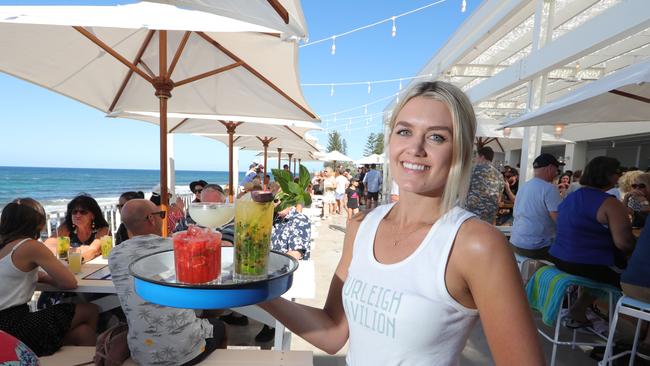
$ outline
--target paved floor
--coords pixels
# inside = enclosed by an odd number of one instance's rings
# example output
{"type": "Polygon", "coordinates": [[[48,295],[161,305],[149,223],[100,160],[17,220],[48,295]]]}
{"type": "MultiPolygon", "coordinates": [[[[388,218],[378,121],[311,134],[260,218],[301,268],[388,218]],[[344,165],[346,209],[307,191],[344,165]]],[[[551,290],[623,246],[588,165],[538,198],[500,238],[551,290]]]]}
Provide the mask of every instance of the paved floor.
{"type": "MultiPolygon", "coordinates": [[[[297,301],[307,305],[322,307],[325,301],[331,277],[338,262],[340,255],[344,236],[345,216],[335,216],[323,221],[315,223],[314,227],[318,236],[312,249],[312,259],[315,263],[316,297],[313,299],[301,300],[297,301]]],[[[472,333],[470,338],[462,354],[461,365],[493,365],[486,338],[479,323],[472,333]]],[[[241,347],[245,348],[252,347],[271,348],[272,342],[257,345],[254,341],[254,337],[261,328],[261,324],[252,321],[247,327],[233,326],[229,327],[229,334],[231,347],[236,348],[241,347]]],[[[311,350],[314,354],[314,366],[345,365],[346,346],[335,355],[329,355],[311,345],[297,336],[292,336],[291,350],[311,350]]],[[[556,365],[563,366],[594,365],[598,362],[589,357],[590,349],[572,349],[568,347],[559,347],[556,365]]],[[[552,348],[549,342],[544,340],[540,337],[549,365],[552,348]]],[[[568,331],[562,331],[562,336],[571,337],[568,331]]],[[[512,339],[512,346],[517,348],[517,339],[512,339]]],[[[541,322],[538,318],[536,321],[539,327],[541,322]]]]}

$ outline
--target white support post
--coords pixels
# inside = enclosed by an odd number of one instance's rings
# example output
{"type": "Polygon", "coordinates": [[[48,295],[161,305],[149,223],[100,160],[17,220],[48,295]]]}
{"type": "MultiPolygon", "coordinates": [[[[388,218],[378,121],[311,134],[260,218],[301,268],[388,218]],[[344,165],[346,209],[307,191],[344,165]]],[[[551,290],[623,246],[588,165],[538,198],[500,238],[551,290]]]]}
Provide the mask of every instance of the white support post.
{"type": "Polygon", "coordinates": [[[239,154],[240,148],[236,146],[234,146],[233,151],[233,185],[235,187],[230,187],[233,193],[233,197],[236,197],[238,192],[239,182],[239,154]]]}
{"type": "MultiPolygon", "coordinates": [[[[536,9],[532,43],[532,50],[531,54],[534,54],[544,47],[548,41],[552,39],[553,21],[553,16],[555,9],[555,0],[538,0],[536,9]]],[[[527,181],[533,177],[532,162],[541,153],[542,127],[525,127],[522,145],[522,153],[520,161],[520,180],[527,181]]],[[[537,109],[545,103],[545,91],[547,83],[547,73],[542,73],[528,83],[528,101],[527,106],[529,112],[537,109]]]]}
{"type": "Polygon", "coordinates": [[[167,134],[167,142],[168,164],[168,180],[167,184],[169,193],[173,194],[173,198],[175,198],[176,191],[175,188],[176,185],[175,176],[174,139],[174,134],[167,134]]]}

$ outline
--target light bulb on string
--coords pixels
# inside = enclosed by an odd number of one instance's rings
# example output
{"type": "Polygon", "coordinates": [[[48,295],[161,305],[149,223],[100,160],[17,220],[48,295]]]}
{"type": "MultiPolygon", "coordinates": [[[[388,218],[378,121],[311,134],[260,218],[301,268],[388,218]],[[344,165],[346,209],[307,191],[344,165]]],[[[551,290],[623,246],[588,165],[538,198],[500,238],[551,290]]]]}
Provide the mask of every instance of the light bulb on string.
{"type": "Polygon", "coordinates": [[[396,22],[395,24],[396,17],[394,16],[391,18],[392,22],[392,28],[391,35],[393,38],[396,37],[396,22]]]}
{"type": "Polygon", "coordinates": [[[364,105],[364,115],[367,115],[368,111],[367,109],[367,105],[364,105]]]}
{"type": "Polygon", "coordinates": [[[399,90],[401,91],[403,87],[402,83],[402,79],[400,77],[399,82],[399,90]]]}
{"type": "Polygon", "coordinates": [[[371,84],[369,81],[367,84],[367,93],[370,94],[371,92],[371,84]]]}
{"type": "Polygon", "coordinates": [[[461,7],[461,12],[464,13],[465,13],[467,6],[467,2],[466,0],[462,0],[461,7]]]}
{"type": "Polygon", "coordinates": [[[331,55],[335,55],[336,51],[336,36],[332,36],[332,42],[331,51],[331,55]]]}
{"type": "Polygon", "coordinates": [[[330,92],[330,96],[334,96],[334,86],[335,85],[331,84],[330,92]]]}

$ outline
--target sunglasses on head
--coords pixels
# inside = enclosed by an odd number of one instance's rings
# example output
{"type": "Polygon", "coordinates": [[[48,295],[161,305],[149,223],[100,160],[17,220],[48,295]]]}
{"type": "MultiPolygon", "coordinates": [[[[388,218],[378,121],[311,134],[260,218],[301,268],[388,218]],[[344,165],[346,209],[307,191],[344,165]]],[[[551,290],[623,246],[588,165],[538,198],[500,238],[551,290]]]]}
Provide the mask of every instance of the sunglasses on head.
{"type": "Polygon", "coordinates": [[[82,209],[75,209],[71,211],[72,215],[76,215],[78,214],[82,215],[86,215],[90,212],[88,210],[82,209]]]}
{"type": "Polygon", "coordinates": [[[631,184],[631,187],[634,189],[642,189],[646,188],[646,185],[644,183],[641,183],[637,184],[631,184]]]}
{"type": "Polygon", "coordinates": [[[153,212],[146,216],[146,220],[147,219],[151,216],[157,215],[158,216],[162,219],[164,219],[166,216],[166,211],[156,211],[158,212],[153,212]]]}

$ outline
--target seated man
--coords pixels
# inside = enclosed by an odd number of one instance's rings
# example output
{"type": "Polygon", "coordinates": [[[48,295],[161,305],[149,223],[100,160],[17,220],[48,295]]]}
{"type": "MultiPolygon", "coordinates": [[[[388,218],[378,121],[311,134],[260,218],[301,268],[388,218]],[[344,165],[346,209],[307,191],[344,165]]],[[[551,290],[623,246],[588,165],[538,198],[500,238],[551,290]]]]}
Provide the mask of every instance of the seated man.
{"type": "Polygon", "coordinates": [[[520,187],[513,207],[514,219],[510,241],[516,253],[526,257],[538,259],[549,259],[548,251],[554,240],[556,233],[556,224],[558,209],[561,199],[558,189],[552,183],[560,166],[565,164],[560,163],[553,155],[544,153],[537,157],[533,163],[534,177],[520,187]]]}
{"type": "Polygon", "coordinates": [[[156,364],[165,365],[193,365],[204,359],[219,346],[225,348],[226,342],[225,325],[217,319],[199,319],[193,310],[164,307],[145,301],[134,292],[133,281],[128,268],[134,259],[159,251],[174,248],[171,238],[161,238],[164,213],[152,202],[142,199],[135,199],[127,202],[122,209],[122,220],[133,236],[112,250],[109,259],[109,266],[118,297],[129,324],[128,343],[132,358],[137,364],[148,365],[156,364]]]}

